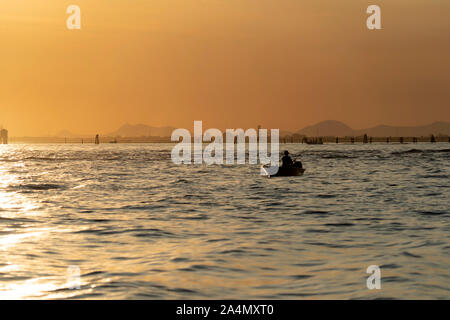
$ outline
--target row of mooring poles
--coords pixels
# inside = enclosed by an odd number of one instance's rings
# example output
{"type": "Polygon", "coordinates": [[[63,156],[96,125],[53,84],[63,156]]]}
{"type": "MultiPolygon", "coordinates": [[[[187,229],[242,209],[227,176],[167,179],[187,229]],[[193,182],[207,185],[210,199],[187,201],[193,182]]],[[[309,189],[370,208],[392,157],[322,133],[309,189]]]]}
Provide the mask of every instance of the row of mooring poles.
{"type": "MultiPolygon", "coordinates": [[[[96,144],[100,144],[99,136],[98,133],[95,137],[94,142],[96,144]]],[[[67,144],[67,138],[65,136],[64,140],[64,143],[67,144]]],[[[84,144],[84,139],[81,139],[81,144],[84,144]]]]}
{"type": "MultiPolygon", "coordinates": [[[[364,135],[363,138],[363,143],[365,144],[370,143],[370,145],[373,141],[373,138],[366,135],[364,135]]],[[[433,134],[430,138],[430,143],[436,143],[436,139],[433,134]]],[[[386,137],[386,142],[388,145],[391,141],[392,143],[392,137],[386,137]]],[[[418,143],[418,138],[416,137],[412,137],[412,143],[418,143]]],[[[354,144],[356,140],[355,137],[350,137],[350,141],[353,145],[354,144]]],[[[404,137],[399,137],[399,143],[403,144],[404,142],[404,137]]],[[[335,140],[335,141],[337,145],[340,141],[339,137],[336,137],[335,140]]],[[[450,142],[450,136],[448,139],[448,142],[450,142]]]]}

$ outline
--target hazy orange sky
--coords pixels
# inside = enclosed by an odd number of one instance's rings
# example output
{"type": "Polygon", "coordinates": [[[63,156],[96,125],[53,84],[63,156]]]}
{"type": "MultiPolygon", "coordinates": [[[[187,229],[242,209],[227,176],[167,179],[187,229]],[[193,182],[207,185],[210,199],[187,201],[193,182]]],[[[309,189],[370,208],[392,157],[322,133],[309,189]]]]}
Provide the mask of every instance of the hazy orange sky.
{"type": "Polygon", "coordinates": [[[11,135],[53,135],[63,129],[78,133],[110,133],[126,122],[162,126],[166,125],[191,128],[194,120],[204,120],[204,127],[230,128],[263,126],[293,131],[326,119],[340,120],[355,128],[363,128],[379,124],[404,125],[418,125],[439,121],[450,121],[450,0],[340,0],[4,0],[0,1],[0,123],[8,127],[11,135]],[[383,30],[371,31],[366,28],[366,10],[369,4],[381,5],[383,30]],[[66,30],[66,8],[72,4],[80,5],[82,12],[82,30],[66,30]]]}

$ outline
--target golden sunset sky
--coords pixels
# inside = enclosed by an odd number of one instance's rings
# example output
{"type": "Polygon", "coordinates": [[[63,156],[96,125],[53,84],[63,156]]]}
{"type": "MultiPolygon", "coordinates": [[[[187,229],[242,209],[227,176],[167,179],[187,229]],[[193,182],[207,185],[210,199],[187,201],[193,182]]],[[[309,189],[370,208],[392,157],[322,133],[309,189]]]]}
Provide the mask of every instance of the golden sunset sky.
{"type": "Polygon", "coordinates": [[[10,135],[53,135],[65,128],[76,133],[112,132],[124,123],[143,123],[156,126],[192,127],[194,120],[203,120],[204,127],[233,128],[258,126],[294,130],[328,119],[340,120],[357,129],[381,124],[398,125],[419,125],[439,121],[450,121],[450,0],[440,0],[215,0],[0,0],[0,122],[10,130],[10,135]],[[382,30],[372,32],[366,28],[366,8],[372,4],[379,4],[382,10],[382,30]],[[66,29],[66,8],[72,4],[80,5],[82,12],[82,30],[66,29]]]}

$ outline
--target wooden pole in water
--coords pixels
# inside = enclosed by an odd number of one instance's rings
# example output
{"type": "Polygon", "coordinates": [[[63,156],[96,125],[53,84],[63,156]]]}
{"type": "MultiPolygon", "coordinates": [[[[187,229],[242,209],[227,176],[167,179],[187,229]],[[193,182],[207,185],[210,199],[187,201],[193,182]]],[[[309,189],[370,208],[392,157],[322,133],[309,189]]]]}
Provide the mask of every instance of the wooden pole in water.
{"type": "Polygon", "coordinates": [[[430,140],[431,143],[435,143],[436,141],[436,140],[433,134],[432,133],[430,140]]]}
{"type": "Polygon", "coordinates": [[[0,136],[0,144],[8,144],[8,131],[5,129],[1,129],[0,136]]]}

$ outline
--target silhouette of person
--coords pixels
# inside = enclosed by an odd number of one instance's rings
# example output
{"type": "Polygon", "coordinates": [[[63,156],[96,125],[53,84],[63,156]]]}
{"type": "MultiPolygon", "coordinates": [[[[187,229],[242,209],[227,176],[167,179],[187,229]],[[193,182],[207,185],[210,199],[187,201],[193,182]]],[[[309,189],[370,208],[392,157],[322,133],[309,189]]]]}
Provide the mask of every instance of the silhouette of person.
{"type": "Polygon", "coordinates": [[[289,155],[289,153],[288,151],[284,151],[284,155],[281,160],[282,160],[282,166],[285,167],[289,167],[293,165],[293,161],[289,155]]]}

